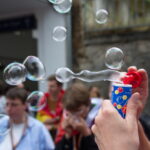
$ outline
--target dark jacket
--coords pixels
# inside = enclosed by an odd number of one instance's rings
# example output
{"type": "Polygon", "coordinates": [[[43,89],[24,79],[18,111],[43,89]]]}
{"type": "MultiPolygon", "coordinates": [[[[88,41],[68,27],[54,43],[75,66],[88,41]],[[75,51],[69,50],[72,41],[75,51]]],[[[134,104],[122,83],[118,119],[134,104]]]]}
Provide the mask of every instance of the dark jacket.
{"type": "MultiPolygon", "coordinates": [[[[98,150],[98,148],[95,142],[94,137],[93,135],[89,135],[91,136],[83,137],[82,138],[80,142],[79,147],[79,149],[77,150],[98,150]]],[[[68,139],[65,138],[65,135],[60,142],[56,144],[56,146],[55,150],[73,150],[73,137],[68,139]]]]}

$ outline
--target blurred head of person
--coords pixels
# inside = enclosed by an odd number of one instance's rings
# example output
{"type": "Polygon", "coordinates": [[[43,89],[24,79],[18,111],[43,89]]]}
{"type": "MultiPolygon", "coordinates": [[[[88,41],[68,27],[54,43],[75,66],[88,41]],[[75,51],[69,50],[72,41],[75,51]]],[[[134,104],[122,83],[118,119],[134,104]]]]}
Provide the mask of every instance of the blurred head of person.
{"type": "Polygon", "coordinates": [[[69,88],[68,89],[65,94],[63,100],[63,105],[66,111],[67,111],[67,115],[74,115],[78,117],[86,118],[87,115],[89,111],[91,103],[90,101],[89,92],[87,87],[80,83],[76,83],[74,84],[69,88]]]}
{"type": "Polygon", "coordinates": [[[49,76],[47,80],[48,82],[48,92],[52,95],[57,95],[60,91],[62,88],[62,82],[61,84],[58,80],[57,82],[55,75],[50,75],[52,76],[49,76]]]}
{"type": "Polygon", "coordinates": [[[89,90],[90,94],[90,98],[100,98],[101,96],[100,89],[99,88],[95,86],[91,86],[89,90]]]}
{"type": "Polygon", "coordinates": [[[26,103],[27,97],[28,95],[26,90],[22,88],[21,88],[16,87],[11,89],[7,92],[6,97],[6,111],[10,118],[14,123],[21,123],[26,115],[27,106],[26,103]]]}

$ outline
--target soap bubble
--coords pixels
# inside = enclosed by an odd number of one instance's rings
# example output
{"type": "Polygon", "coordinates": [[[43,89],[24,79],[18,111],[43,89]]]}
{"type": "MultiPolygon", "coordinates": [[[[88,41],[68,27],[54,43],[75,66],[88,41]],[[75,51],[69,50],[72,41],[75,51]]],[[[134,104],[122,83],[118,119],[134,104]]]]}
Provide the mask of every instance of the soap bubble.
{"type": "Polygon", "coordinates": [[[58,42],[61,42],[65,40],[66,38],[66,32],[67,32],[66,28],[65,28],[62,26],[56,26],[53,30],[53,39],[58,42]]]}
{"type": "Polygon", "coordinates": [[[105,63],[108,68],[112,69],[116,69],[117,70],[121,68],[123,64],[124,56],[123,51],[121,49],[114,47],[109,49],[108,49],[105,56],[105,63]]]}
{"type": "Polygon", "coordinates": [[[10,128],[9,124],[10,120],[9,116],[8,116],[4,114],[0,114],[0,136],[4,136],[8,134],[10,130],[10,128]]]}
{"type": "Polygon", "coordinates": [[[107,22],[108,18],[108,12],[105,10],[103,9],[101,9],[97,11],[96,14],[96,22],[99,24],[103,24],[107,22]]]}
{"type": "Polygon", "coordinates": [[[96,72],[92,72],[88,70],[83,70],[80,72],[76,73],[72,72],[69,68],[65,67],[64,68],[62,67],[63,68],[58,68],[56,71],[55,76],[56,74],[56,78],[59,82],[63,83],[68,82],[76,78],[77,79],[87,82],[105,81],[120,82],[121,73],[120,72],[115,70],[111,70],[109,69],[96,72]]]}
{"type": "Polygon", "coordinates": [[[32,81],[39,81],[44,79],[46,74],[45,68],[40,59],[34,56],[28,56],[23,63],[25,65],[27,72],[27,78],[32,81]]]}
{"type": "Polygon", "coordinates": [[[18,85],[25,81],[26,79],[26,69],[24,65],[20,63],[15,62],[10,64],[4,69],[3,73],[4,79],[6,82],[7,83],[10,85],[18,85]]]}
{"type": "Polygon", "coordinates": [[[59,4],[63,2],[65,0],[47,0],[50,2],[54,4],[59,4]]]}
{"type": "Polygon", "coordinates": [[[47,101],[45,96],[43,92],[39,91],[34,91],[28,96],[27,100],[28,106],[30,111],[37,111],[41,110],[45,107],[46,103],[46,101],[47,101]]]}
{"type": "Polygon", "coordinates": [[[72,0],[64,0],[62,3],[56,4],[53,6],[54,8],[57,12],[62,14],[67,13],[71,10],[72,4],[72,0]]]}
{"type": "Polygon", "coordinates": [[[73,73],[69,68],[63,67],[62,68],[58,68],[56,71],[55,76],[56,74],[56,78],[59,82],[63,83],[68,82],[72,80],[74,78],[73,73]]]}

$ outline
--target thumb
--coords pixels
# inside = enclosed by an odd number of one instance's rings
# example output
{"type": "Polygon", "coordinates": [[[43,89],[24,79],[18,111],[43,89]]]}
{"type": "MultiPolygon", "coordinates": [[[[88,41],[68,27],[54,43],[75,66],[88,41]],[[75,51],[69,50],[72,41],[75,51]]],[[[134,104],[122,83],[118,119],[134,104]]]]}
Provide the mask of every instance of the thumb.
{"type": "Polygon", "coordinates": [[[140,97],[139,93],[134,93],[129,100],[127,106],[126,116],[126,120],[132,124],[133,121],[134,123],[137,122],[138,111],[140,107],[140,102],[139,95],[140,97]]]}

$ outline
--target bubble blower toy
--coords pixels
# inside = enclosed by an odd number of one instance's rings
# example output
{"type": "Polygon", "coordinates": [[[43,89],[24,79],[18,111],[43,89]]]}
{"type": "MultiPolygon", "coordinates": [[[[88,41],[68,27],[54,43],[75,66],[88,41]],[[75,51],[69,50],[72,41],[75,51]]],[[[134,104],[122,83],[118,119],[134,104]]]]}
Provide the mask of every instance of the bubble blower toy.
{"type": "Polygon", "coordinates": [[[113,106],[114,106],[122,117],[125,118],[126,114],[127,103],[132,94],[132,89],[135,88],[139,87],[141,83],[142,79],[141,75],[137,72],[129,72],[125,74],[126,75],[122,78],[122,82],[124,83],[119,84],[114,82],[112,85],[112,98],[111,96],[113,106]]]}

